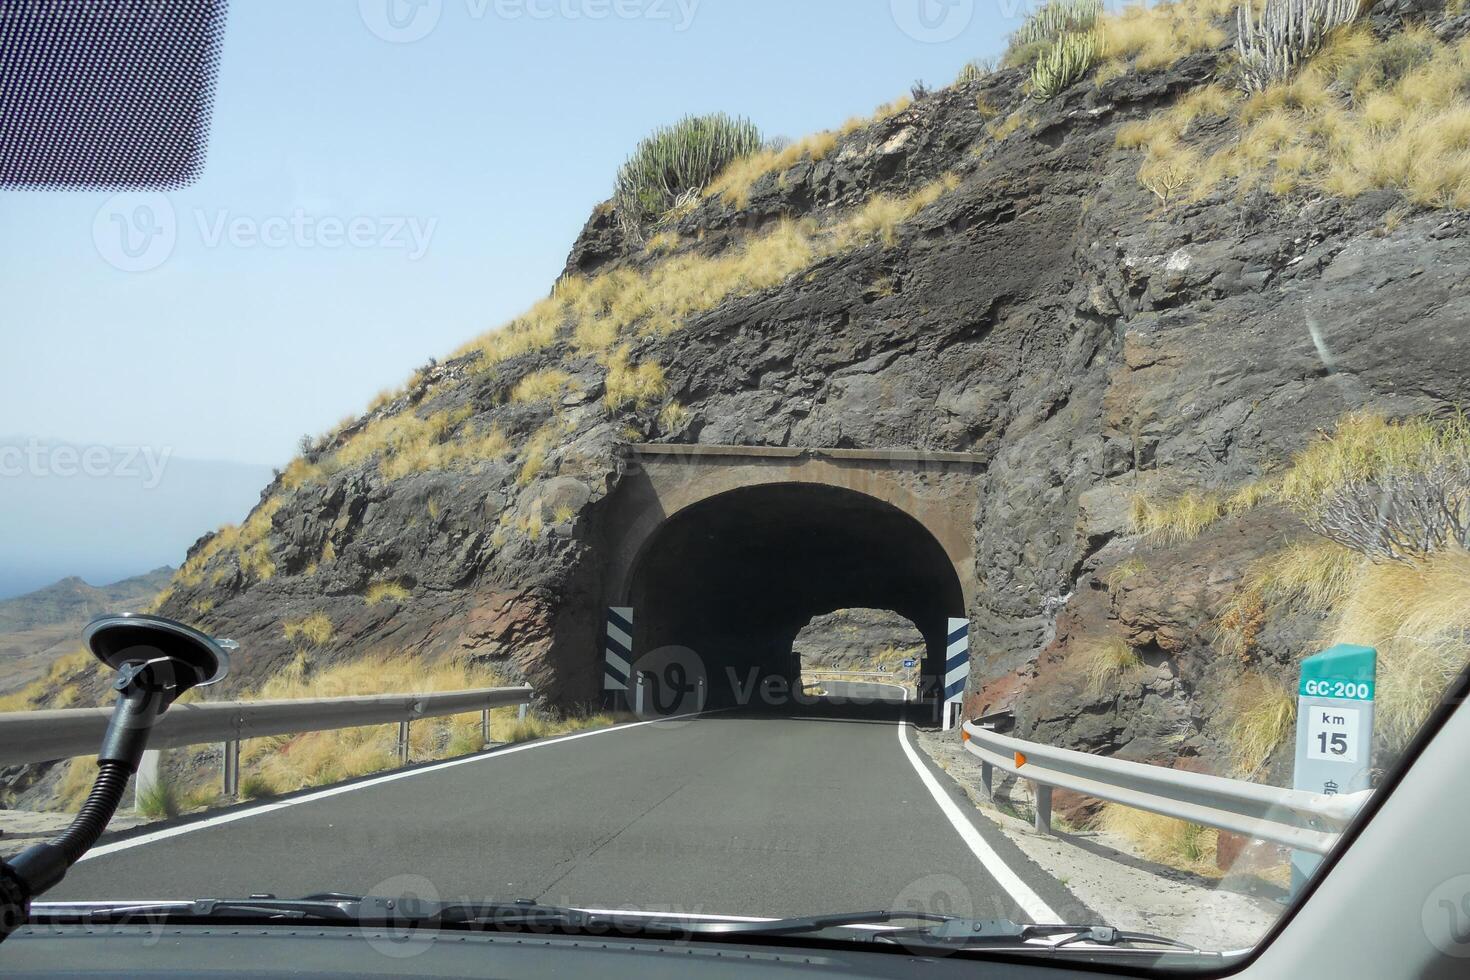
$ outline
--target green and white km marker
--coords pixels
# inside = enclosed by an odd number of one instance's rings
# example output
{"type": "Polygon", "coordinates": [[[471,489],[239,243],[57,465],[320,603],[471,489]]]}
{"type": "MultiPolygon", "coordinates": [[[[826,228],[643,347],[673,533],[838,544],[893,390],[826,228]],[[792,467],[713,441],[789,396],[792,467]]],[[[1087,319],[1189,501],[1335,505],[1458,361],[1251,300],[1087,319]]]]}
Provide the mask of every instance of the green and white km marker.
{"type": "MultiPolygon", "coordinates": [[[[1296,789],[1327,795],[1353,793],[1370,788],[1372,735],[1377,651],[1370,647],[1341,644],[1305,659],[1300,668],[1294,783],[1296,789]]],[[[1322,857],[1306,852],[1292,851],[1292,893],[1296,893],[1320,863],[1322,857]]]]}

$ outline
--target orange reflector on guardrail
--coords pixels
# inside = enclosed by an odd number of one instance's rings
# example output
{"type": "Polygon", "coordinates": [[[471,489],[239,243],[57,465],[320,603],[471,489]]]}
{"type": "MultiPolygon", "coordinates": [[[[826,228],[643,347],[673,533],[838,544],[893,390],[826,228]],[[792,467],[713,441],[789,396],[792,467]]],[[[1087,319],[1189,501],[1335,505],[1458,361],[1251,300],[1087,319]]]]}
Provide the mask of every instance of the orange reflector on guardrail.
{"type": "Polygon", "coordinates": [[[1027,761],[1026,756],[1020,752],[1016,752],[1014,755],[1015,764],[1018,768],[1025,765],[1027,761]]]}
{"type": "Polygon", "coordinates": [[[961,731],[962,737],[962,742],[967,742],[970,740],[971,736],[968,730],[967,730],[962,727],[961,731]]]}

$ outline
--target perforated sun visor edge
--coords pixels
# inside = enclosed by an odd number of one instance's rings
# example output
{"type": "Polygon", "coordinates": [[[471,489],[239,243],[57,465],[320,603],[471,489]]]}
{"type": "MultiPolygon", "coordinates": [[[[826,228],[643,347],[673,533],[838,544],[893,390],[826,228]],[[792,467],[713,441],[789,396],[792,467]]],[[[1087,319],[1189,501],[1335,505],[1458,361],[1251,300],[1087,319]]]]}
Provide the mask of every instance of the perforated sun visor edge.
{"type": "Polygon", "coordinates": [[[193,183],[204,169],[227,12],[228,0],[0,0],[0,190],[174,190],[193,183]]]}

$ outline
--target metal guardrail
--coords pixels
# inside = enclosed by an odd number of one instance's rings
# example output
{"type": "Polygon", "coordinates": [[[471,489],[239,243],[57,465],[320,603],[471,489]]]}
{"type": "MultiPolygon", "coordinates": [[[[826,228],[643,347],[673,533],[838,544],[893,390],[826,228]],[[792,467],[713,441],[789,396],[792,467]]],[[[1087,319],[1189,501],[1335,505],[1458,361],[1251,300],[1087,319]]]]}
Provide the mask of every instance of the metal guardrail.
{"type": "Polygon", "coordinates": [[[1009,737],[968,721],[962,727],[965,748],[982,761],[982,778],[987,792],[992,792],[993,768],[1031,782],[1036,792],[1036,829],[1050,833],[1051,789],[1058,788],[1313,853],[1325,854],[1373,791],[1344,795],[1323,795],[1089,754],[1009,737]]]}
{"type": "MultiPolygon", "coordinates": [[[[803,671],[801,677],[839,675],[846,677],[851,676],[879,678],[891,680],[896,679],[905,679],[903,674],[896,672],[868,671],[847,671],[835,669],[824,669],[803,671]]],[[[907,679],[912,680],[912,676],[907,679]]]]}
{"type": "MultiPolygon", "coordinates": [[[[489,741],[489,712],[491,708],[520,705],[522,716],[534,693],[526,686],[415,694],[396,694],[331,698],[193,703],[175,704],[157,721],[149,740],[149,750],[216,742],[225,744],[225,794],[234,796],[238,785],[239,742],[244,739],[338,729],[397,722],[399,726],[398,749],[401,763],[408,762],[408,726],[413,720],[481,711],[483,737],[489,741]]],[[[94,754],[108,725],[113,708],[87,708],[0,713],[0,765],[44,762],[94,754]]]]}

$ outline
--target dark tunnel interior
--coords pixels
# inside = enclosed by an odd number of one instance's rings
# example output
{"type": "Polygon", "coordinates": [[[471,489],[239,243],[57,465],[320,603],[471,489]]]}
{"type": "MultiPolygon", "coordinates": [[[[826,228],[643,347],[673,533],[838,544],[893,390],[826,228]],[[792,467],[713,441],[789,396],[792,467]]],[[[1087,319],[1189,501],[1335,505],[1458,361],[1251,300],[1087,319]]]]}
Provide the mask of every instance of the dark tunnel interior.
{"type": "Polygon", "coordinates": [[[791,648],[795,637],[813,616],[855,607],[891,610],[910,620],[925,637],[924,676],[942,673],[947,617],[965,615],[961,584],[943,547],[921,523],[890,504],[855,491],[816,484],[777,484],[736,489],[696,504],[671,517],[649,541],[636,563],[628,600],[636,611],[634,640],[640,659],[668,660],[659,652],[677,646],[688,670],[702,670],[708,682],[707,706],[716,707],[781,699],[781,690],[797,681],[799,666],[791,648]]]}

